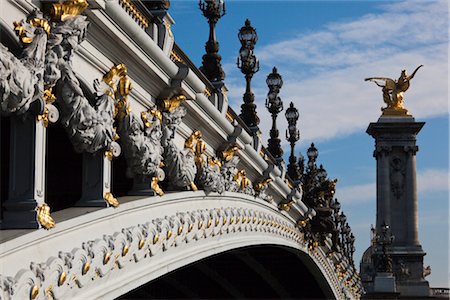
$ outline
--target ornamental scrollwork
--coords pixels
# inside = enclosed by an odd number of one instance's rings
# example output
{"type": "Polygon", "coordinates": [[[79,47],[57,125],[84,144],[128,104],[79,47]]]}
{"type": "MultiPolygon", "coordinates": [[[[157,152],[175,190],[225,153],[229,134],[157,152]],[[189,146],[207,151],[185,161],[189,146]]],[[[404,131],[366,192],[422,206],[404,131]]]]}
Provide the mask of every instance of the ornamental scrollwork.
{"type": "Polygon", "coordinates": [[[225,207],[182,212],[172,215],[154,219],[142,224],[125,228],[115,233],[84,242],[78,247],[69,252],[60,251],[56,256],[52,256],[44,262],[31,262],[29,269],[19,270],[14,277],[0,275],[0,299],[43,299],[47,298],[60,299],[70,297],[82,289],[86,290],[91,286],[97,284],[110,273],[118,274],[124,268],[132,264],[149,264],[164,252],[200,240],[207,239],[222,235],[241,234],[245,232],[256,232],[278,236],[301,243],[302,239],[297,229],[286,221],[265,212],[234,207],[225,207]]]}

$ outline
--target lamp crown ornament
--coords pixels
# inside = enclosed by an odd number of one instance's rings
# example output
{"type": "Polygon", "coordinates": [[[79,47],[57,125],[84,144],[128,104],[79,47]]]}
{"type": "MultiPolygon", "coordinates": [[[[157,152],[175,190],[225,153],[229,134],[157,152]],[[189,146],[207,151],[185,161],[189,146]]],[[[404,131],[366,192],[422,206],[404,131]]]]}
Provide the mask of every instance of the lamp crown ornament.
{"type": "Polygon", "coordinates": [[[202,65],[200,69],[208,79],[212,82],[220,82],[224,80],[225,74],[222,68],[221,63],[221,56],[218,54],[219,50],[219,44],[216,39],[216,34],[215,27],[219,19],[226,14],[225,2],[222,0],[199,0],[199,7],[203,14],[208,20],[209,26],[209,36],[208,40],[205,45],[206,54],[202,58],[202,65]]]}

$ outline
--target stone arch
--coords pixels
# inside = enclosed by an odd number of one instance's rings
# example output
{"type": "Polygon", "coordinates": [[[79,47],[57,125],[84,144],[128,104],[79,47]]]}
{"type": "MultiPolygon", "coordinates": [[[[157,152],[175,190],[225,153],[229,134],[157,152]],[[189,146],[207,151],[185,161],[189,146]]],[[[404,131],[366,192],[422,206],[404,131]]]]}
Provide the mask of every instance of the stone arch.
{"type": "MultiPolygon", "coordinates": [[[[60,221],[55,229],[47,232],[37,231],[24,236],[19,242],[14,240],[5,243],[0,254],[4,259],[5,263],[2,276],[14,276],[30,269],[29,262],[24,262],[22,257],[34,257],[32,265],[43,269],[34,272],[44,272],[44,277],[49,278],[50,282],[40,282],[36,284],[43,294],[50,284],[54,293],[61,297],[69,298],[75,295],[80,298],[116,298],[130,291],[172,271],[208,257],[231,250],[252,246],[280,246],[299,255],[312,273],[316,274],[326,295],[337,299],[344,298],[331,262],[320,249],[312,251],[308,248],[301,233],[292,219],[261,199],[238,193],[211,194],[207,195],[202,191],[195,192],[179,192],[157,197],[123,200],[118,208],[109,208],[93,211],[88,214],[75,208],[69,208],[60,216],[68,215],[72,217],[66,221],[60,221]],[[77,278],[58,285],[58,276],[45,275],[56,268],[65,271],[65,278],[77,278]],[[43,250],[35,253],[36,246],[43,250]]],[[[21,275],[14,284],[18,289],[38,275],[21,275]]]]}
{"type": "Polygon", "coordinates": [[[280,245],[265,244],[267,245],[256,245],[232,249],[205,258],[178,269],[174,270],[117,298],[122,300],[130,299],[231,299],[333,299],[333,293],[326,281],[309,256],[304,252],[297,249],[280,245]]]}

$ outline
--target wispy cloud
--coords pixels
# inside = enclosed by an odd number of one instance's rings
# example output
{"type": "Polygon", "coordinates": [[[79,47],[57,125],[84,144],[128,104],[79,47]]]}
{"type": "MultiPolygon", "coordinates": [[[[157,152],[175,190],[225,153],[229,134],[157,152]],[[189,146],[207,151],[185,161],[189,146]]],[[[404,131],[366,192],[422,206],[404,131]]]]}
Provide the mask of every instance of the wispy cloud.
{"type": "MultiPolygon", "coordinates": [[[[370,121],[375,121],[381,114],[380,109],[383,105],[381,89],[371,83],[363,82],[364,77],[381,76],[397,79],[402,68],[410,72],[420,64],[425,64],[424,68],[419,71],[405,95],[405,105],[415,117],[421,118],[448,114],[448,5],[446,1],[406,1],[393,4],[381,3],[382,12],[378,14],[368,14],[347,22],[331,23],[317,31],[297,34],[294,38],[261,47],[255,51],[262,65],[261,72],[256,74],[254,80],[254,91],[257,97],[258,113],[262,119],[269,115],[263,104],[267,91],[264,81],[272,66],[276,65],[285,82],[281,94],[287,108],[288,102],[293,101],[300,111],[300,126],[303,141],[322,140],[350,134],[364,129],[370,121]]],[[[242,74],[235,68],[229,68],[227,85],[232,86],[231,103],[240,103],[244,90],[242,74]]],[[[262,122],[260,126],[263,136],[263,140],[267,140],[271,122],[262,122]]],[[[280,132],[284,131],[286,124],[284,116],[279,119],[280,132]]]]}
{"type": "MultiPolygon", "coordinates": [[[[428,169],[417,173],[417,187],[419,195],[423,197],[432,192],[450,192],[450,179],[448,170],[438,169],[428,169]]],[[[351,204],[358,204],[376,200],[376,182],[364,184],[337,188],[336,192],[336,196],[344,205],[351,204]]]]}

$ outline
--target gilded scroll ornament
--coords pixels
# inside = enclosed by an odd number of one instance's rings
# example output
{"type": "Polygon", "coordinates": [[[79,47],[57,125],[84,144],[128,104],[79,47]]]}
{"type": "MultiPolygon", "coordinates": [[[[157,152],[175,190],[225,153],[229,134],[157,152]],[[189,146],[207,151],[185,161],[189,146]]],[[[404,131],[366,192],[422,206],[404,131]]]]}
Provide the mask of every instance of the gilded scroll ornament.
{"type": "Polygon", "coordinates": [[[104,196],[104,200],[108,203],[107,204],[113,207],[118,207],[119,205],[119,201],[115,198],[111,192],[106,192],[104,196]]]}
{"type": "Polygon", "coordinates": [[[162,196],[164,195],[164,191],[160,188],[159,184],[159,180],[156,176],[151,179],[151,187],[154,192],[160,196],[162,196]]]}
{"type": "Polygon", "coordinates": [[[76,16],[80,14],[88,7],[88,3],[87,0],[70,0],[60,3],[54,3],[51,8],[50,13],[51,16],[54,21],[64,21],[68,19],[69,18],[76,16]]]}
{"type": "Polygon", "coordinates": [[[239,191],[250,195],[255,195],[255,192],[253,188],[252,183],[246,176],[246,171],[243,169],[237,172],[233,179],[238,185],[239,191]]]}
{"type": "Polygon", "coordinates": [[[225,150],[221,151],[219,151],[218,156],[219,154],[219,158],[226,162],[231,161],[231,160],[239,150],[241,150],[237,143],[232,143],[228,145],[228,146],[225,150]]]}
{"type": "Polygon", "coordinates": [[[406,70],[402,70],[399,78],[395,80],[389,78],[381,77],[374,77],[366,78],[365,81],[373,81],[378,86],[382,88],[383,96],[383,100],[387,105],[384,109],[382,107],[383,115],[403,115],[407,116],[408,110],[404,106],[404,98],[403,94],[409,89],[410,83],[416,73],[423,65],[419,65],[413,72],[410,76],[408,76],[406,70]],[[383,84],[379,83],[380,81],[385,83],[383,84]]]}
{"type": "Polygon", "coordinates": [[[269,202],[273,200],[273,198],[271,195],[267,194],[268,186],[269,188],[269,183],[273,181],[270,177],[266,179],[258,182],[254,185],[254,189],[256,193],[256,196],[264,200],[269,202]]]}
{"type": "Polygon", "coordinates": [[[181,104],[182,102],[186,100],[186,97],[183,95],[176,95],[176,96],[166,99],[159,101],[159,104],[162,110],[162,111],[171,113],[175,111],[181,104]]]}
{"type": "Polygon", "coordinates": [[[43,18],[36,17],[32,17],[25,22],[21,21],[13,23],[15,32],[23,44],[30,44],[33,40],[34,32],[36,28],[40,28],[48,35],[50,35],[51,27],[47,19],[43,18]]]}
{"type": "Polygon", "coordinates": [[[206,149],[206,145],[204,141],[201,139],[202,135],[201,131],[197,130],[194,130],[190,136],[186,139],[184,147],[191,150],[195,155],[195,161],[199,169],[202,166],[205,161],[203,157],[203,153],[204,153],[206,149]]]}
{"type": "Polygon", "coordinates": [[[53,218],[51,217],[50,212],[50,208],[47,204],[43,203],[43,204],[38,205],[36,209],[37,213],[37,220],[40,225],[45,229],[50,229],[54,227],[55,226],[55,222],[53,218]]]}

